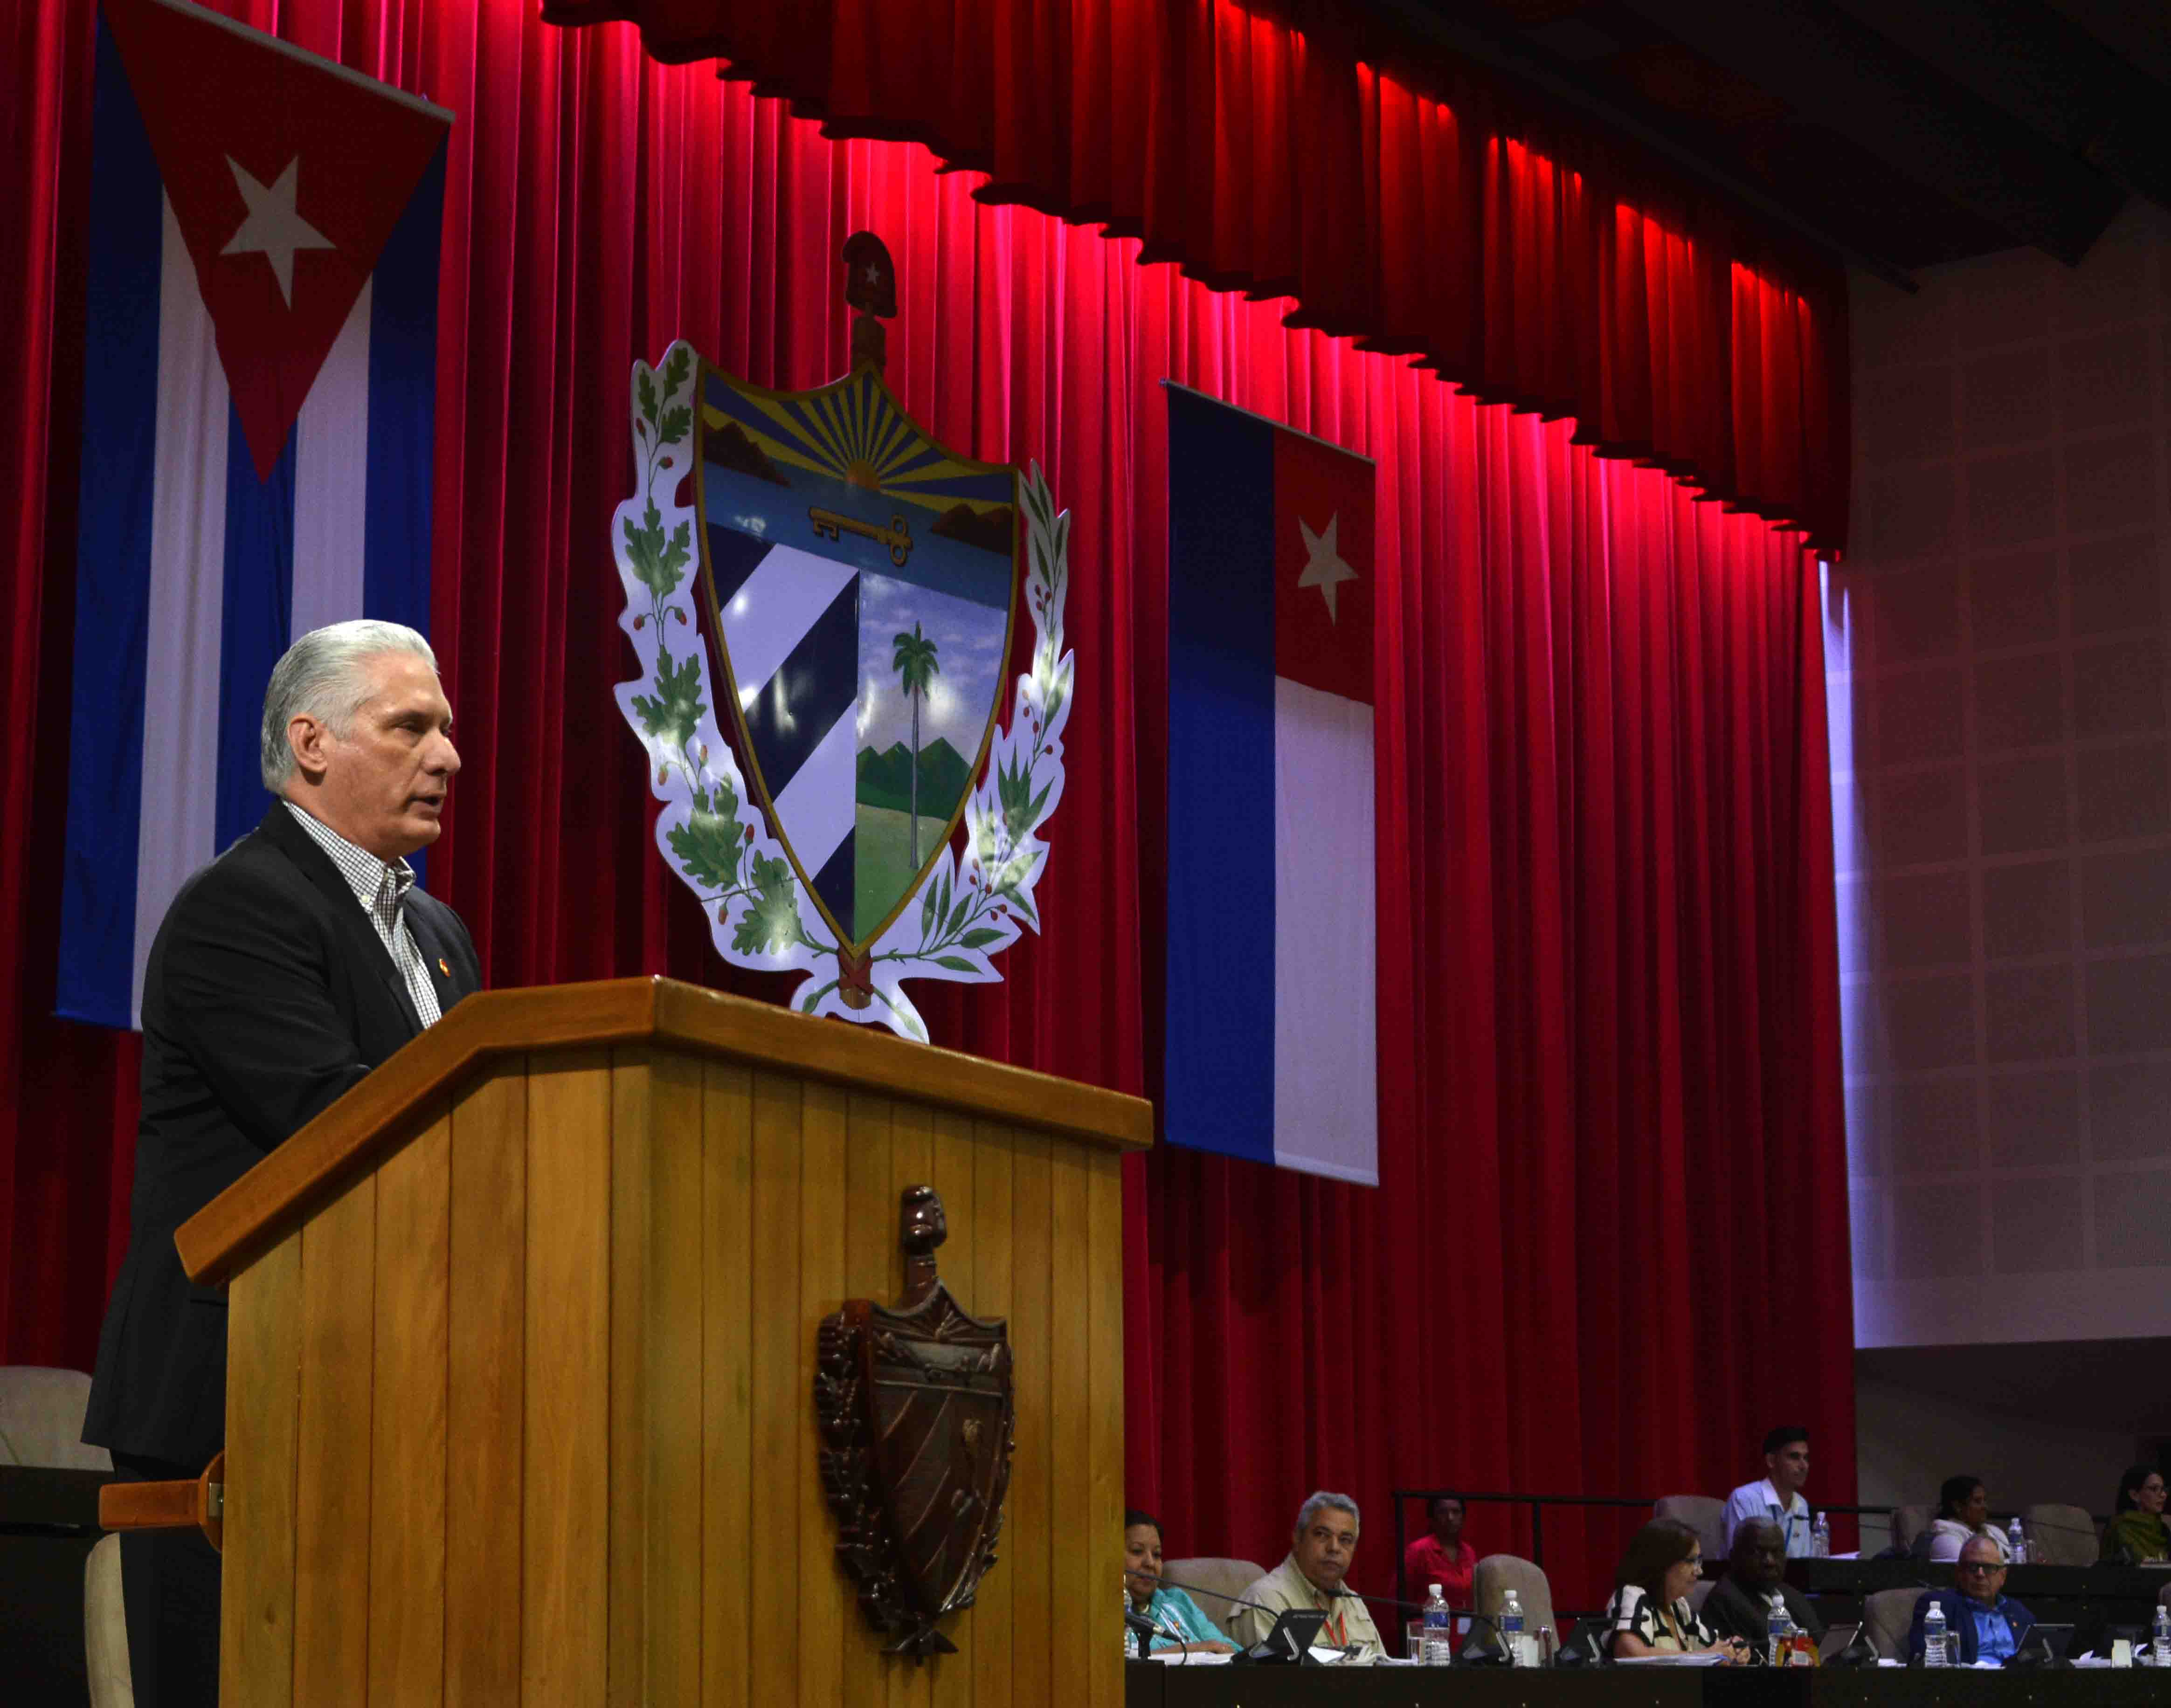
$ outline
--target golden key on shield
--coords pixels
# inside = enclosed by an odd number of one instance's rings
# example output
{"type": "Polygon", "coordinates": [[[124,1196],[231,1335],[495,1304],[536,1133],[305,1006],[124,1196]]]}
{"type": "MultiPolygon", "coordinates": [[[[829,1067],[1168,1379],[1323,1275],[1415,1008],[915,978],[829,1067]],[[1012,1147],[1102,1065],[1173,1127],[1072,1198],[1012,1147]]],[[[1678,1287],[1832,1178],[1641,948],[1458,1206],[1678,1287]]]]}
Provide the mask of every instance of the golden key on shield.
{"type": "Polygon", "coordinates": [[[840,532],[851,532],[886,547],[894,565],[904,567],[914,544],[904,516],[893,514],[888,528],[817,506],[810,506],[808,513],[814,533],[834,540],[840,538],[840,532]]]}

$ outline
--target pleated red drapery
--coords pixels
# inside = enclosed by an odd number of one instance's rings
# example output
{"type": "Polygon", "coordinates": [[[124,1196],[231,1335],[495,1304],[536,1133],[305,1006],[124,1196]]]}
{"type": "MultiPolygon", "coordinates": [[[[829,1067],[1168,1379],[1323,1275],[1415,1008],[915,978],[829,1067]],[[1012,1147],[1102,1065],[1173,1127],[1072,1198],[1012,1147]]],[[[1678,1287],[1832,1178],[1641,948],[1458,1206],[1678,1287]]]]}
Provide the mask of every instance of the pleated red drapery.
{"type": "Polygon", "coordinates": [[[1677,168],[1494,71],[1457,58],[1396,20],[1332,0],[542,0],[545,18],[571,25],[630,19],[654,56],[668,62],[714,59],[839,136],[919,141],[946,163],[989,175],[979,193],[1142,238],[1144,254],[1218,287],[1295,298],[1292,320],[1417,358],[1479,397],[1578,418],[1584,436],[1612,453],[1651,460],[1758,514],[1802,525],[1821,549],[1844,546],[1848,472],[1845,278],[1834,260],[1681,183],[1677,168]],[[1741,268],[1783,292],[1741,292],[1741,268]]]}
{"type": "MultiPolygon", "coordinates": [[[[1368,1512],[1358,1582],[1390,1586],[1388,1489],[1430,1480],[1568,1491],[1721,1489],[1743,1474],[1744,1444],[1779,1416],[1810,1424],[1834,1499],[1852,1477],[1851,1342],[1820,662],[1813,576],[1791,538],[1573,442],[1573,425],[1479,405],[1402,361],[1278,323],[1289,305],[1218,295],[1113,241],[1016,206],[986,206],[916,146],[831,140],[742,86],[644,58],[630,30],[553,31],[512,9],[237,2],[225,9],[455,109],[443,278],[433,626],[467,760],[431,880],[471,924],[496,986],[657,971],[775,997],[775,985],[716,961],[698,909],[654,856],[641,758],[608,695],[628,670],[606,525],[633,476],[624,440],[628,366],[679,334],[758,383],[813,385],[848,363],[834,258],[845,233],[871,227],[891,243],[903,284],[889,377],[937,436],[984,458],[1037,458],[1075,518],[1070,620],[1080,680],[1038,938],[1006,956],[1004,984],[921,995],[938,1041],[1053,1072],[1150,1093],[1158,1038],[1165,687],[1165,376],[1364,451],[1379,460],[1382,1186],[1375,1191],[1175,1152],[1136,1164],[1126,1186],[1129,1497],[1161,1510],[1172,1548],[1276,1559],[1295,1503],[1315,1485],[1348,1488],[1368,1512]]],[[[30,358],[0,370],[0,495],[10,524],[0,764],[0,1361],[87,1364],[126,1221],[137,1056],[134,1041],[50,1019],[69,684],[90,12],[29,19],[5,75],[30,217],[0,232],[0,279],[30,358]]],[[[1546,1554],[1567,1600],[1595,1593],[1620,1539],[1611,1521],[1548,1524],[1546,1554]]],[[[1760,313],[1793,313],[1785,292],[1739,272],[1729,289],[1760,313]]],[[[1484,1549],[1527,1545],[1518,1526],[1480,1513],[1472,1537],[1484,1549]]],[[[1689,241],[1648,221],[1637,242],[1670,253],[1689,241]]]]}

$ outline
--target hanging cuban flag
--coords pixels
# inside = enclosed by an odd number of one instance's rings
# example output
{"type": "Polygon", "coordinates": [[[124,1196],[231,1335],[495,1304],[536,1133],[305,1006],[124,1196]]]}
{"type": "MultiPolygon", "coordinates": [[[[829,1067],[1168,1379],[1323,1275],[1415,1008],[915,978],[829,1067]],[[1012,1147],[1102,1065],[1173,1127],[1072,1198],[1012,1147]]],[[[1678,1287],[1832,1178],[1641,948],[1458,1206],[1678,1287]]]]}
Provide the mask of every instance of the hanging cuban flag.
{"type": "Polygon", "coordinates": [[[295,636],[326,623],[370,615],[427,630],[439,238],[450,114],[397,90],[178,0],[105,0],[96,62],[71,758],[57,1011],[115,1027],[137,1023],[145,961],[159,921],[183,879],[255,825],[268,804],[257,763],[262,702],[271,666],[295,636]]]}
{"type": "Polygon", "coordinates": [[[1374,466],[1369,459],[1169,384],[1169,796],[1165,1129],[1167,1141],[1366,1184],[1377,1184],[1373,618],[1374,466]]]}

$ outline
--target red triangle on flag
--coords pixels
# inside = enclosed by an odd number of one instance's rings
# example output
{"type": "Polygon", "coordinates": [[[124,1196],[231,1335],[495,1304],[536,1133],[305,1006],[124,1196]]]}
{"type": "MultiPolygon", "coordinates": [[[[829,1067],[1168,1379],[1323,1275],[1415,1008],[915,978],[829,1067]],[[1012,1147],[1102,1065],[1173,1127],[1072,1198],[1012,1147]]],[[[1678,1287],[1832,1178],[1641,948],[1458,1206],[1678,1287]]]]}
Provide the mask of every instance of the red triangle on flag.
{"type": "Polygon", "coordinates": [[[173,0],[105,0],[105,13],[159,166],[166,196],[193,264],[236,410],[260,479],[268,477],[326,356],[374,268],[383,246],[447,134],[451,115],[401,92],[217,15],[173,0]]]}

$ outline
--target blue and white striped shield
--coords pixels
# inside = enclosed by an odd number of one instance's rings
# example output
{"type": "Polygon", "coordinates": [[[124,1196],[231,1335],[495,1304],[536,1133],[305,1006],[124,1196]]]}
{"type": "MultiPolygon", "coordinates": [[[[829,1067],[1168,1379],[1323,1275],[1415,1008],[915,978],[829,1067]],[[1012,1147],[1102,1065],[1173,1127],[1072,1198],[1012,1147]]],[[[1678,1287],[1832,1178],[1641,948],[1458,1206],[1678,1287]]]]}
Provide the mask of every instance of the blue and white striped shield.
{"type": "Polygon", "coordinates": [[[940,447],[905,414],[877,372],[866,367],[818,391],[777,393],[746,384],[704,364],[698,373],[694,456],[701,565],[711,624],[723,655],[719,699],[730,702],[749,783],[800,879],[841,945],[864,950],[900,914],[955,829],[993,735],[1008,665],[1017,576],[1018,476],[1014,468],[973,462],[940,447]]]}

